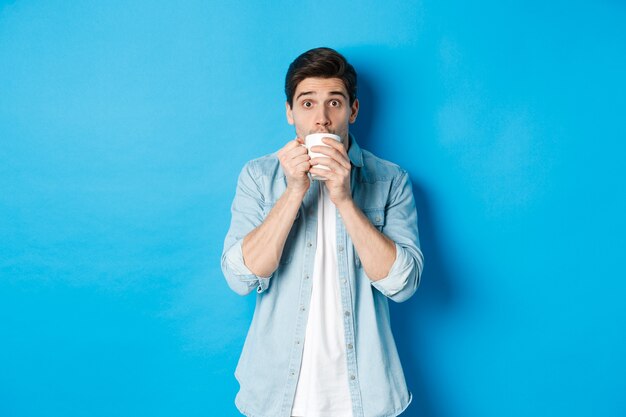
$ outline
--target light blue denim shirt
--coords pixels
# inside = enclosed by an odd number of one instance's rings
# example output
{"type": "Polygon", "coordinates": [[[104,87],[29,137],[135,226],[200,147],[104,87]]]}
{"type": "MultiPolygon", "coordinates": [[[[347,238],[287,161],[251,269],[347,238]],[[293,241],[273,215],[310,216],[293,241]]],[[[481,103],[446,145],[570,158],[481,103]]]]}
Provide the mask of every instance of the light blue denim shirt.
{"type": "MultiPolygon", "coordinates": [[[[255,290],[256,305],[253,317],[235,373],[241,387],[234,402],[241,413],[251,417],[289,417],[293,402],[301,363],[311,290],[317,232],[317,204],[319,181],[313,181],[301,205],[284,247],[278,268],[268,277],[255,276],[244,264],[241,246],[244,237],[261,223],[284,192],[287,182],[277,157],[274,153],[248,162],[241,171],[232,208],[232,221],[224,243],[221,266],[229,286],[238,294],[245,295],[255,290]]],[[[390,326],[388,299],[398,302],[408,299],[418,287],[423,266],[423,257],[419,245],[416,208],[410,178],[405,170],[362,149],[350,134],[351,188],[353,199],[375,227],[395,242],[397,255],[388,276],[378,281],[370,281],[363,268],[350,238],[337,210],[336,242],[340,293],[343,317],[349,385],[354,417],[378,417],[399,415],[410,404],[412,396],[407,387],[390,326]]]]}

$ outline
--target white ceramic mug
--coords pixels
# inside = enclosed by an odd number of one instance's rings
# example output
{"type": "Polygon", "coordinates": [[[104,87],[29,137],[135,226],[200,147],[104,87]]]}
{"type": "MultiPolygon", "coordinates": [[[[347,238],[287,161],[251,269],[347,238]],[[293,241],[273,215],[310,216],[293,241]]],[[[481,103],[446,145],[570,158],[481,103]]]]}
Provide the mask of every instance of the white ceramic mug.
{"type": "MultiPolygon", "coordinates": [[[[322,142],[322,138],[327,137],[335,140],[341,143],[341,137],[337,135],[329,133],[315,133],[305,136],[305,145],[308,151],[309,155],[311,159],[319,157],[328,157],[321,153],[311,151],[311,147],[316,146],[329,146],[322,142]]],[[[321,177],[311,174],[311,178],[317,180],[325,180],[325,178],[321,177]]],[[[329,170],[328,167],[321,164],[317,165],[314,166],[321,169],[329,170]]]]}

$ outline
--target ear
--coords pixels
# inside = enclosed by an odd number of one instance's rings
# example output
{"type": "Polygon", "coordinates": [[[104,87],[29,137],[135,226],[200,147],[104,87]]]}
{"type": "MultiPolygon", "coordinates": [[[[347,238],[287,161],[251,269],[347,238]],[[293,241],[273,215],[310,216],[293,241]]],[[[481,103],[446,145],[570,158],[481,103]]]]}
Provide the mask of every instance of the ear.
{"type": "Polygon", "coordinates": [[[349,123],[351,124],[354,123],[357,117],[359,109],[359,102],[356,98],[351,107],[351,114],[349,119],[349,123]]]}
{"type": "Polygon", "coordinates": [[[286,115],[288,123],[288,124],[293,125],[294,125],[294,122],[292,109],[288,102],[286,102],[286,115]]]}

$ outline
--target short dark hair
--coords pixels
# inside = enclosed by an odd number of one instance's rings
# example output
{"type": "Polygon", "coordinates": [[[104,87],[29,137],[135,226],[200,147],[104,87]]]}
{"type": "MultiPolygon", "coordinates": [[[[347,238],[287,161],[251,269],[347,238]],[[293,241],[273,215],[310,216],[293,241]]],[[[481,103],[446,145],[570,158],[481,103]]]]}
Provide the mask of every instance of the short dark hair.
{"type": "Polygon", "coordinates": [[[298,56],[290,65],[287,72],[285,80],[285,94],[290,107],[293,107],[294,94],[298,84],[305,79],[310,77],[329,78],[338,78],[342,80],[349,95],[350,105],[355,102],[357,90],[357,75],[353,66],[349,64],[345,57],[333,49],[325,47],[321,47],[312,49],[298,56]]]}

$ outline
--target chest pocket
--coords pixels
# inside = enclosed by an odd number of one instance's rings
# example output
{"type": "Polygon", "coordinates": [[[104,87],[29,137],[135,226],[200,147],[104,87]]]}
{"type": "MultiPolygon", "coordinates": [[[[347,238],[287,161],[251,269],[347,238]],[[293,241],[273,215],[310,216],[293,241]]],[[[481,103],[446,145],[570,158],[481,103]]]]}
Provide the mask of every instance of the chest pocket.
{"type": "MultiPolygon", "coordinates": [[[[378,229],[382,233],[383,228],[385,224],[385,212],[384,208],[373,208],[369,209],[363,209],[364,213],[372,225],[378,229]]],[[[360,259],[358,255],[355,250],[355,262],[357,267],[359,268],[361,267],[361,263],[360,259]]]]}
{"type": "MultiPolygon", "coordinates": [[[[297,214],[284,246],[279,263],[280,265],[288,264],[292,259],[294,254],[296,243],[296,237],[297,231],[300,226],[300,210],[298,210],[297,214]]],[[[263,209],[264,213],[264,220],[276,203],[274,202],[269,202],[264,205],[263,209]]]]}

